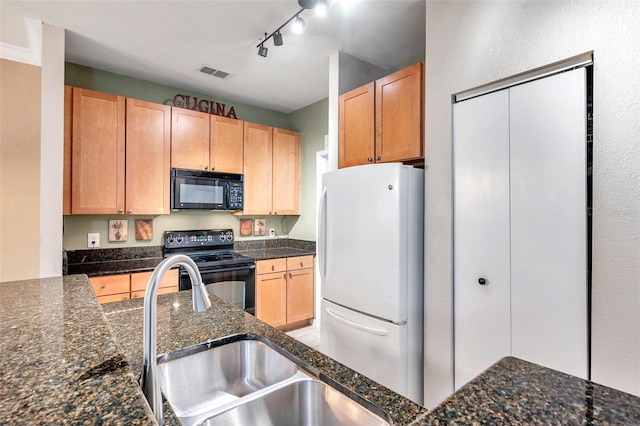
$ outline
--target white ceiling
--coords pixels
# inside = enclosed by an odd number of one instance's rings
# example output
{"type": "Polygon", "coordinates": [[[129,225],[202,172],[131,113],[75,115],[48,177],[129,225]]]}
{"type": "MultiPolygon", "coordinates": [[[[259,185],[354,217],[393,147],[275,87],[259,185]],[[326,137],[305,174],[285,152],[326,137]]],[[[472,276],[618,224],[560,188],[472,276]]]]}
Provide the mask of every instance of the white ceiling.
{"type": "MultiPolygon", "coordinates": [[[[267,58],[259,56],[256,47],[266,33],[270,34],[300,9],[297,0],[221,1],[14,1],[0,0],[3,13],[40,20],[66,29],[66,61],[193,91],[216,98],[258,106],[289,113],[327,97],[329,92],[329,54],[339,50],[385,69],[405,65],[424,56],[425,34],[425,0],[353,0],[347,5],[334,0],[326,17],[317,17],[312,10],[306,10],[300,15],[306,22],[305,33],[293,35],[289,24],[282,30],[284,45],[276,48],[270,38],[264,45],[269,49],[267,58]],[[229,72],[231,76],[224,80],[204,74],[199,71],[203,65],[229,72]]],[[[2,41],[7,38],[5,29],[2,41]]]]}

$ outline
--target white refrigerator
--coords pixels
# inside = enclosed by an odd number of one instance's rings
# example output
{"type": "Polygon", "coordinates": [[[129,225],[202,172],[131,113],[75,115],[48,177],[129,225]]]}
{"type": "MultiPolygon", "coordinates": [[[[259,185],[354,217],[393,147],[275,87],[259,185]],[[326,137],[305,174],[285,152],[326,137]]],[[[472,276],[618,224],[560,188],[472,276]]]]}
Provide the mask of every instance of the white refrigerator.
{"type": "Polygon", "coordinates": [[[376,381],[419,404],[423,402],[423,273],[424,170],[397,163],[385,163],[345,168],[324,174],[318,221],[318,256],[321,281],[321,351],[354,370],[376,381]]]}

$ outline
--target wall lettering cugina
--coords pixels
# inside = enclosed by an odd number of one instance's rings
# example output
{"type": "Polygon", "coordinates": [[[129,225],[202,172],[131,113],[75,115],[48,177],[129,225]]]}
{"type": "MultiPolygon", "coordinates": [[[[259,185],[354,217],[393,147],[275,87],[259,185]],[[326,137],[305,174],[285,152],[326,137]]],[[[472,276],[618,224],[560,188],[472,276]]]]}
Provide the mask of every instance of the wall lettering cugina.
{"type": "Polygon", "coordinates": [[[201,99],[182,94],[176,94],[173,98],[173,105],[177,107],[198,111],[230,118],[237,119],[234,107],[232,105],[227,111],[226,104],[219,103],[212,100],[201,99]]]}

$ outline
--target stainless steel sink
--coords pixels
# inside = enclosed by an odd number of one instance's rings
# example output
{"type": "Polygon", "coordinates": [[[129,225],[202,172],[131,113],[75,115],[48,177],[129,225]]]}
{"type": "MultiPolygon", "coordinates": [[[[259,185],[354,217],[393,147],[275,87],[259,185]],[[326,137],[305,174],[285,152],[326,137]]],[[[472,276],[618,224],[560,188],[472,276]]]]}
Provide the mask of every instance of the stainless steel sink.
{"type": "Polygon", "coordinates": [[[320,426],[343,425],[390,425],[388,421],[321,381],[312,373],[298,369],[293,356],[285,352],[281,353],[261,341],[248,339],[215,346],[202,344],[169,354],[159,356],[157,361],[160,386],[163,394],[180,422],[185,426],[198,425],[316,425],[320,426]]]}
{"type": "Polygon", "coordinates": [[[289,425],[304,426],[365,425],[369,426],[382,425],[390,425],[388,422],[324,383],[316,380],[307,379],[293,382],[274,390],[248,402],[237,406],[205,421],[202,425],[211,426],[248,425],[289,425]]]}
{"type": "Polygon", "coordinates": [[[193,424],[215,412],[218,408],[235,401],[242,397],[294,376],[298,370],[296,364],[261,342],[254,340],[243,340],[210,348],[203,345],[158,358],[158,365],[161,390],[182,424],[193,424]]]}

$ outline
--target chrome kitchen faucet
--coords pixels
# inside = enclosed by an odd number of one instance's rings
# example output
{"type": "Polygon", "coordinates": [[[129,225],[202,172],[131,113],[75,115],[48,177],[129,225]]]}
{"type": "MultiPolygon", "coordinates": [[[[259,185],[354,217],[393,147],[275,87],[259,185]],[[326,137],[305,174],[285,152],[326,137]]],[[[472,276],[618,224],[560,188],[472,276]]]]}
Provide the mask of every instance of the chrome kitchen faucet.
{"type": "Polygon", "coordinates": [[[194,261],[185,255],[173,255],[164,259],[155,269],[148,283],[144,301],[144,325],[143,338],[144,366],[140,381],[140,385],[158,423],[163,424],[162,400],[160,387],[157,378],[157,299],[159,283],[167,271],[175,266],[182,266],[188,273],[192,285],[193,311],[202,312],[209,308],[211,304],[208,293],[202,281],[201,275],[194,261]]]}

